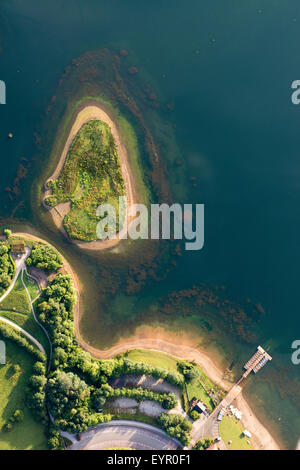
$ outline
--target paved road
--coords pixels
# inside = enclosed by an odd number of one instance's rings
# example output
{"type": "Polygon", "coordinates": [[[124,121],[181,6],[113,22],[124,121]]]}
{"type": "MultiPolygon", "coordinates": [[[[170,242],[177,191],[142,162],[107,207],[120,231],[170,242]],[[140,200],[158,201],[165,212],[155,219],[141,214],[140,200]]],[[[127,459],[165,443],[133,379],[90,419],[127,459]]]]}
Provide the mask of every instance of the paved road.
{"type": "Polygon", "coordinates": [[[226,408],[233,402],[242,390],[239,385],[235,384],[225,397],[206,420],[199,420],[194,423],[191,437],[193,438],[189,447],[191,448],[198,440],[206,437],[210,437],[215,438],[219,437],[219,425],[220,423],[217,419],[218,414],[223,407],[226,408]]]}
{"type": "Polygon", "coordinates": [[[175,450],[182,447],[179,442],[170,437],[158,428],[147,424],[132,421],[120,420],[99,425],[98,427],[84,433],[81,440],[70,446],[68,450],[97,450],[111,448],[131,448],[139,450],[175,450]]]}

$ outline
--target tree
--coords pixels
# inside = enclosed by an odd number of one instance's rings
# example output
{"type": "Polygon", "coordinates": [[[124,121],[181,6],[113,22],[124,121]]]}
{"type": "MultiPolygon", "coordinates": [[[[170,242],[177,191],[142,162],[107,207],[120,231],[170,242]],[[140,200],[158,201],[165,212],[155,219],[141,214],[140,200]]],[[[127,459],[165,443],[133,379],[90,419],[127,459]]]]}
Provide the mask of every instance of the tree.
{"type": "Polygon", "coordinates": [[[201,439],[197,442],[193,448],[193,450],[204,450],[208,448],[214,442],[213,439],[209,438],[204,438],[206,439],[201,439]]]}
{"type": "Polygon", "coordinates": [[[56,271],[63,265],[62,260],[58,252],[48,245],[42,244],[40,243],[35,245],[32,249],[30,256],[26,260],[27,266],[35,266],[39,269],[47,271],[47,272],[56,271]]]}
{"type": "Polygon", "coordinates": [[[7,239],[9,239],[11,237],[12,233],[13,232],[9,229],[4,229],[3,232],[7,239]]]}
{"type": "Polygon", "coordinates": [[[199,419],[200,418],[200,414],[197,411],[193,410],[189,413],[189,416],[195,421],[199,419]]]}

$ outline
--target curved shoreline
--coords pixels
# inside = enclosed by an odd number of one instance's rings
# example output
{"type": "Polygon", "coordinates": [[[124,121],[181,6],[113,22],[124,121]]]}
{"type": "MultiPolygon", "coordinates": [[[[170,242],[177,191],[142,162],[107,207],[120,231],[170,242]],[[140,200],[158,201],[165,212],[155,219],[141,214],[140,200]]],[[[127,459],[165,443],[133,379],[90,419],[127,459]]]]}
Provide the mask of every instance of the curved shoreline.
{"type": "MultiPolygon", "coordinates": [[[[122,140],[117,124],[108,113],[104,105],[100,105],[99,101],[92,101],[88,100],[77,109],[70,128],[66,142],[60,156],[59,160],[53,173],[47,178],[46,183],[51,180],[57,180],[63,169],[69,150],[74,138],[82,126],[90,120],[97,119],[106,123],[110,128],[117,147],[121,170],[125,186],[125,194],[127,198],[127,202],[126,221],[123,227],[126,227],[126,222],[129,223],[132,218],[128,219],[128,207],[137,201],[136,189],[132,172],[130,166],[127,150],[122,140]]],[[[87,242],[78,241],[70,238],[63,226],[63,221],[64,217],[71,207],[68,201],[47,210],[50,215],[54,224],[64,235],[67,238],[79,248],[93,251],[97,251],[114,248],[119,244],[125,231],[125,228],[118,234],[116,239],[98,240],[87,242]]],[[[43,205],[45,200],[51,193],[51,189],[46,189],[43,194],[43,205]]]]}
{"type": "MultiPolygon", "coordinates": [[[[65,270],[72,276],[77,293],[78,299],[76,306],[74,308],[74,321],[75,335],[81,347],[88,352],[94,357],[100,359],[108,359],[116,355],[129,350],[136,349],[156,350],[163,353],[169,354],[180,359],[191,361],[195,361],[203,370],[210,379],[221,386],[227,391],[233,385],[223,380],[223,374],[221,370],[212,358],[204,351],[198,348],[182,344],[184,339],[181,335],[181,344],[171,342],[163,338],[161,333],[155,332],[155,328],[148,328],[149,335],[154,334],[158,337],[145,337],[145,329],[141,328],[130,338],[126,338],[107,350],[100,350],[93,347],[86,342],[82,337],[80,333],[79,323],[80,319],[80,300],[82,289],[78,278],[67,261],[61,253],[60,254],[63,260],[65,270]]],[[[254,448],[262,450],[281,450],[280,446],[257,417],[241,392],[237,399],[237,406],[243,413],[242,423],[254,434],[254,448]]],[[[21,237],[44,243],[56,248],[48,242],[36,236],[30,234],[18,232],[13,234],[13,236],[21,237]]]]}

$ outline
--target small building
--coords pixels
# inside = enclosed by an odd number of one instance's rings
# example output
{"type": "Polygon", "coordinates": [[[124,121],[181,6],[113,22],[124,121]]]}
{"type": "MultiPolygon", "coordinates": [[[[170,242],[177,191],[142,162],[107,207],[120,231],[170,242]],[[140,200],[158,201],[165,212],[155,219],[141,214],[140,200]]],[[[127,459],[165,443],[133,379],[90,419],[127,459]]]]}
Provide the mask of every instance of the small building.
{"type": "Polygon", "coordinates": [[[204,404],[200,401],[200,400],[196,402],[193,407],[193,411],[195,411],[199,413],[200,414],[206,411],[206,408],[204,404]]]}
{"type": "Polygon", "coordinates": [[[252,437],[252,434],[249,432],[251,431],[249,431],[245,429],[246,430],[243,430],[242,434],[247,437],[250,438],[252,437]]]}
{"type": "Polygon", "coordinates": [[[12,241],[11,246],[11,254],[20,255],[24,254],[26,253],[25,246],[25,242],[22,240],[15,240],[17,241],[12,241]]]}

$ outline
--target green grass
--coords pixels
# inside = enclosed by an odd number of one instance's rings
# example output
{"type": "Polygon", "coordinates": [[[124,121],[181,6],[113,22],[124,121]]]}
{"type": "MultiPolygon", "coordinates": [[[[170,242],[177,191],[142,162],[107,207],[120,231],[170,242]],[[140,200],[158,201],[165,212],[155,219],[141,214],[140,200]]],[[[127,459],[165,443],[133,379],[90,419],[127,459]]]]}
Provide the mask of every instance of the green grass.
{"type": "MultiPolygon", "coordinates": [[[[38,341],[43,345],[48,355],[49,344],[44,332],[31,316],[29,318],[27,315],[16,313],[17,312],[0,311],[0,316],[1,316],[10,320],[22,328],[34,337],[38,341]]],[[[27,340],[31,343],[29,339],[27,340]]]]}
{"type": "MultiPolygon", "coordinates": [[[[47,444],[43,426],[36,421],[27,407],[25,403],[25,391],[32,371],[33,359],[24,349],[20,348],[12,342],[5,340],[6,344],[6,365],[0,365],[0,450],[30,450],[47,449],[47,444]],[[21,409],[24,413],[24,419],[21,423],[17,423],[10,432],[2,432],[2,427],[7,421],[16,409],[21,409]],[[13,366],[18,365],[21,369],[21,373],[15,373],[13,366]]],[[[0,334],[0,340],[3,339],[0,334]]]]}
{"type": "Polygon", "coordinates": [[[29,277],[28,277],[26,273],[24,273],[24,278],[23,278],[30,295],[31,299],[34,300],[40,293],[39,287],[35,281],[29,277]]]}
{"type": "Polygon", "coordinates": [[[243,428],[241,423],[236,419],[228,416],[224,416],[224,417],[220,423],[219,431],[220,429],[220,435],[226,446],[230,450],[250,450],[253,448],[247,442],[248,438],[242,435],[243,428]],[[229,446],[228,442],[231,440],[232,442],[229,446]]]}
{"type": "Polygon", "coordinates": [[[72,201],[70,212],[65,217],[63,223],[67,232],[72,239],[91,241],[96,239],[96,226],[100,219],[96,215],[97,208],[100,204],[110,202],[118,210],[118,197],[124,194],[124,186],[117,149],[110,127],[105,122],[93,119],[83,125],[72,142],[62,173],[58,179],[49,183],[53,194],[45,200],[47,204],[53,206],[63,202],[72,201]]]}
{"type": "Polygon", "coordinates": [[[31,310],[29,300],[21,281],[21,272],[18,278],[13,289],[10,293],[0,304],[0,310],[8,310],[26,314],[31,314],[31,310]]]}
{"type": "Polygon", "coordinates": [[[214,407],[215,407],[213,402],[208,394],[204,388],[201,384],[200,380],[196,379],[191,382],[191,383],[187,384],[187,392],[189,400],[190,402],[193,397],[195,397],[200,400],[207,406],[211,413],[212,410],[213,412],[214,407]]]}
{"type": "Polygon", "coordinates": [[[155,367],[160,367],[172,371],[178,372],[178,368],[177,365],[178,359],[169,355],[164,353],[160,353],[159,351],[150,350],[134,349],[136,350],[128,351],[127,358],[133,361],[138,362],[142,362],[146,363],[155,367]]]}
{"type": "Polygon", "coordinates": [[[109,412],[114,420],[132,420],[142,422],[158,427],[157,424],[156,419],[137,412],[133,414],[129,413],[114,413],[113,410],[109,410],[109,412]]]}

